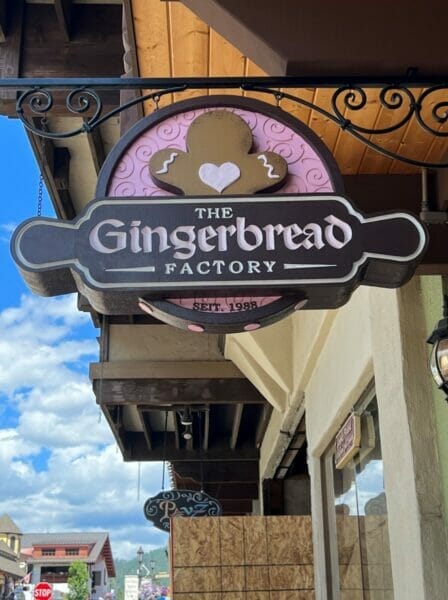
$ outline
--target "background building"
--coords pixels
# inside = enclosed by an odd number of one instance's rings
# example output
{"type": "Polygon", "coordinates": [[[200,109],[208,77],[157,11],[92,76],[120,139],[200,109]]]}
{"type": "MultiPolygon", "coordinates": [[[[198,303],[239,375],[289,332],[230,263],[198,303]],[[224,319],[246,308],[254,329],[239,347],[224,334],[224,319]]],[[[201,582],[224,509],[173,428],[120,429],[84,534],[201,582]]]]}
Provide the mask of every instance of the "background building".
{"type": "Polygon", "coordinates": [[[21,548],[22,532],[14,522],[7,514],[0,515],[0,599],[7,595],[13,589],[15,584],[25,576],[27,572],[21,553],[21,548]]]}
{"type": "Polygon", "coordinates": [[[67,581],[70,564],[74,561],[81,561],[86,563],[89,575],[91,595],[93,599],[104,597],[109,588],[108,583],[110,578],[115,576],[115,568],[108,534],[104,532],[97,533],[34,533],[23,535],[23,542],[24,552],[27,557],[28,568],[32,571],[31,583],[35,584],[41,581],[45,581],[53,585],[53,589],[64,593],[68,591],[67,581]]]}

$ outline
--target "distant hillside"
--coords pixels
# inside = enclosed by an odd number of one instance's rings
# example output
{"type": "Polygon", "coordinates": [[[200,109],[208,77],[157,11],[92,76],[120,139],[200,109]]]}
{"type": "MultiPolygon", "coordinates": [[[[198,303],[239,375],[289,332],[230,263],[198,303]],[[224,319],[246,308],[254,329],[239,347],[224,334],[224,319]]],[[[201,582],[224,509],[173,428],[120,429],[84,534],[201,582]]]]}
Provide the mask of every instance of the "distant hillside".
{"type": "MultiPolygon", "coordinates": [[[[134,559],[129,560],[115,559],[116,577],[114,583],[112,586],[115,590],[117,600],[124,600],[124,579],[125,575],[136,575],[138,568],[138,560],[136,556],[134,559]]],[[[161,547],[144,554],[143,563],[150,570],[150,561],[154,559],[155,563],[154,575],[157,575],[157,573],[169,571],[168,560],[165,547],[161,547]]]]}

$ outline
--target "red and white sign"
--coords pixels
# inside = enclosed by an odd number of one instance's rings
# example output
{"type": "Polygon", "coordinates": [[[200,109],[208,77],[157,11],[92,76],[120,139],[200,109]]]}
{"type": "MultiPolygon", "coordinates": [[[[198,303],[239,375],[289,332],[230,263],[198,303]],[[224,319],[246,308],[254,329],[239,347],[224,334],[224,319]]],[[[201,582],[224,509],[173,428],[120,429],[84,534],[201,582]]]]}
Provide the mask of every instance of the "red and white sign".
{"type": "Polygon", "coordinates": [[[35,585],[34,592],[34,600],[52,600],[52,587],[49,583],[45,582],[41,582],[35,585]]]}

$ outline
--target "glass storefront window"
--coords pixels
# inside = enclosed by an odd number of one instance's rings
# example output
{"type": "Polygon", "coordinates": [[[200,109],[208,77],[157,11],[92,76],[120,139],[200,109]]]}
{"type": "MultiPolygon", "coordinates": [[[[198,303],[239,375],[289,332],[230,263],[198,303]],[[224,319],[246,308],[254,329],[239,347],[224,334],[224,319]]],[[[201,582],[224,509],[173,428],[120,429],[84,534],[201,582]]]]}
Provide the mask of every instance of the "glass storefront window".
{"type": "Polygon", "coordinates": [[[389,543],[386,497],[384,488],[383,467],[377,405],[376,398],[373,398],[363,411],[361,417],[362,436],[360,452],[342,469],[333,468],[334,505],[335,512],[340,596],[341,600],[394,600],[389,543]]]}

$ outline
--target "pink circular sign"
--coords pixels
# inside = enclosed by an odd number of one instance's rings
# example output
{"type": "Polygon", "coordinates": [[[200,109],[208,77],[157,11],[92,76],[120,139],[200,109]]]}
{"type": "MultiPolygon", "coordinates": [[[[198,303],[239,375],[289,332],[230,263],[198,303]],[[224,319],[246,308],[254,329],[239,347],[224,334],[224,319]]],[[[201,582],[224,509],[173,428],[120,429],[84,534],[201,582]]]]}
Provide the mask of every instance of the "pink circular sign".
{"type": "MultiPolygon", "coordinates": [[[[196,119],[205,113],[220,110],[232,112],[239,117],[249,126],[252,136],[252,152],[272,152],[281,156],[287,164],[287,175],[283,185],[274,193],[279,194],[318,194],[335,192],[339,182],[339,173],[335,168],[334,160],[320,141],[308,128],[281,110],[261,102],[238,97],[220,96],[185,101],[158,112],[166,118],[156,119],[157,113],[153,113],[145,129],[138,123],[139,133],[129,140],[106,178],[100,178],[97,194],[112,197],[124,197],[173,196],[174,194],[162,188],[152,179],[148,164],[154,154],[165,149],[183,152],[188,151],[186,138],[189,128],[196,119]],[[175,108],[189,104],[189,109],[175,108]]],[[[263,314],[267,312],[275,313],[280,307],[283,316],[286,304],[291,312],[305,300],[301,297],[290,297],[288,303],[282,295],[249,296],[237,296],[231,293],[204,297],[194,293],[189,297],[170,298],[163,301],[152,302],[145,299],[151,306],[154,314],[164,320],[164,310],[172,306],[176,313],[175,319],[191,331],[204,331],[203,327],[194,321],[197,316],[200,324],[207,315],[234,322],[236,331],[253,331],[265,324],[263,314]]]]}

